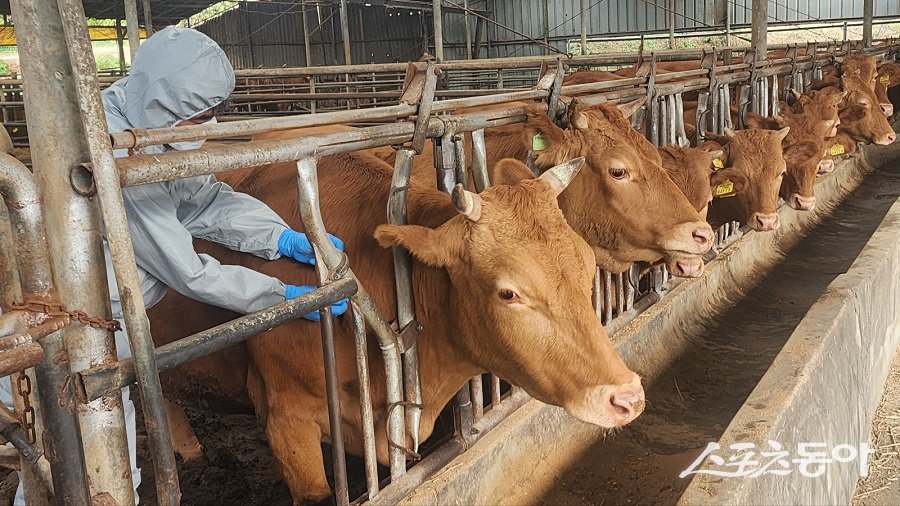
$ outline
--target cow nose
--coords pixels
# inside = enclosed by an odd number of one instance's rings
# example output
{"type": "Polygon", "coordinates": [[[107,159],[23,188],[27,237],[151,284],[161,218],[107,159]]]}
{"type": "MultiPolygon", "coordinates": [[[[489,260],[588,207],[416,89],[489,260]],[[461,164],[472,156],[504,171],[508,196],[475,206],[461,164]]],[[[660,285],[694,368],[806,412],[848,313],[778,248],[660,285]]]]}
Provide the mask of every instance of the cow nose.
{"type": "Polygon", "coordinates": [[[693,231],[692,235],[696,243],[703,248],[708,248],[711,244],[714,234],[711,228],[707,226],[708,227],[699,227],[693,231]]]}
{"type": "Polygon", "coordinates": [[[884,142],[878,144],[883,144],[885,145],[893,143],[896,139],[896,133],[891,132],[884,136],[884,142]]]}
{"type": "Polygon", "coordinates": [[[824,159],[819,163],[818,168],[818,173],[821,174],[829,173],[834,171],[835,165],[834,160],[829,158],[830,159],[824,159]]]}
{"type": "Polygon", "coordinates": [[[754,213],[750,223],[752,228],[758,231],[769,231],[777,229],[780,224],[779,221],[779,217],[777,213],[769,213],[767,214],[758,212],[754,213]]]}
{"type": "Polygon", "coordinates": [[[612,408],[612,411],[623,418],[629,420],[640,414],[643,410],[644,404],[644,391],[642,385],[629,384],[624,385],[618,385],[611,389],[608,400],[612,408]]]}
{"type": "Polygon", "coordinates": [[[814,209],[816,200],[815,196],[811,197],[804,197],[798,194],[793,194],[791,200],[791,207],[796,210],[809,211],[814,209]]]}
{"type": "Polygon", "coordinates": [[[698,257],[690,260],[679,260],[675,262],[675,271],[671,273],[677,277],[692,278],[700,277],[704,271],[704,264],[702,258],[698,257]]]}
{"type": "Polygon", "coordinates": [[[882,110],[885,115],[885,116],[889,117],[893,115],[893,111],[894,111],[892,103],[881,103],[880,105],[882,110]]]}

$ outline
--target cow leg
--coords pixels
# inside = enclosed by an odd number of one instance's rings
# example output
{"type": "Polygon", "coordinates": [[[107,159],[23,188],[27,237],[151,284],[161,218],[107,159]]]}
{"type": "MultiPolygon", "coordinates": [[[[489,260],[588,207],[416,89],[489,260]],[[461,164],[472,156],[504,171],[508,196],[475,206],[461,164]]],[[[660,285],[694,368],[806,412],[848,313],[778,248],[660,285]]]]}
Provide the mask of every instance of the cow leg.
{"type": "Polygon", "coordinates": [[[172,401],[165,399],[165,407],[175,452],[181,456],[186,463],[200,457],[203,453],[203,449],[201,444],[196,436],[182,407],[172,401]]]}
{"type": "Polygon", "coordinates": [[[270,403],[266,429],[269,444],[280,465],[284,479],[290,489],[295,504],[301,504],[306,501],[318,502],[331,496],[332,492],[325,475],[324,461],[320,445],[322,434],[319,426],[315,421],[302,418],[310,415],[300,399],[281,398],[279,403],[270,403]]]}

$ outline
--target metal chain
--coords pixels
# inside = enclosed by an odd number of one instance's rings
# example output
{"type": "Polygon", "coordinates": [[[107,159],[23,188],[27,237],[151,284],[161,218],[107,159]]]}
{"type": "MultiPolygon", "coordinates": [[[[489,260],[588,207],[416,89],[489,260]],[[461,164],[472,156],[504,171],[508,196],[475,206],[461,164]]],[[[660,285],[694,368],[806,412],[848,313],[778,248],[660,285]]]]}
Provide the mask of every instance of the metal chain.
{"type": "Polygon", "coordinates": [[[101,317],[92,317],[83,311],[75,310],[68,310],[64,305],[57,303],[52,303],[39,300],[27,300],[23,302],[14,302],[11,306],[11,310],[20,310],[37,313],[46,314],[49,316],[67,316],[79,322],[90,326],[93,328],[101,328],[109,331],[116,332],[121,330],[121,326],[119,322],[115,320],[107,320],[101,317]]]}
{"type": "Polygon", "coordinates": [[[32,390],[30,377],[22,370],[17,377],[17,388],[18,394],[23,398],[23,408],[20,414],[22,427],[26,434],[30,443],[35,445],[36,441],[35,416],[35,411],[30,401],[30,397],[32,390]]]}

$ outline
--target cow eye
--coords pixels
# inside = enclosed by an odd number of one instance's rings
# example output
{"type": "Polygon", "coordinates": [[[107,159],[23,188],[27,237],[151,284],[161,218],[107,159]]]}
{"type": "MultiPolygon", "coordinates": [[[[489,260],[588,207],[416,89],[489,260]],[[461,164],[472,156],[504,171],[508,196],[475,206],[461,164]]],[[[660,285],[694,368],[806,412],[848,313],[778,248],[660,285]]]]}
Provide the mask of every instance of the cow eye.
{"type": "Polygon", "coordinates": [[[514,302],[519,300],[519,296],[513,290],[509,289],[500,289],[498,294],[500,299],[506,302],[514,302]]]}
{"type": "Polygon", "coordinates": [[[623,168],[610,168],[609,171],[610,175],[615,179],[620,180],[626,178],[628,174],[627,170],[623,168]]]}

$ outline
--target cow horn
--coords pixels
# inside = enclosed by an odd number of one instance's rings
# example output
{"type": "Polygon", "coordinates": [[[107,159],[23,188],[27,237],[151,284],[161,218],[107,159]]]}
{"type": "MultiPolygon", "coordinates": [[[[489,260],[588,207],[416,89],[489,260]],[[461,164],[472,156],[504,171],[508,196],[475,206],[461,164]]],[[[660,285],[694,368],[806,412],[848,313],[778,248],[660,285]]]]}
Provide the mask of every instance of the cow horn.
{"type": "Polygon", "coordinates": [[[801,96],[801,94],[796,90],[792,88],[791,87],[790,92],[792,96],[795,100],[799,100],[801,96]]]}
{"type": "Polygon", "coordinates": [[[481,196],[465,190],[462,184],[456,184],[453,190],[451,198],[454,206],[460,214],[464,215],[470,220],[474,222],[479,220],[481,216],[482,206],[481,196]]]}
{"type": "Polygon", "coordinates": [[[724,133],[727,138],[732,139],[735,137],[735,131],[730,128],[725,127],[727,128],[724,129],[724,133]]]}
{"type": "Polygon", "coordinates": [[[585,162],[585,157],[580,157],[568,161],[553,167],[542,174],[540,178],[550,184],[558,196],[568,186],[581,169],[585,162]]]}

